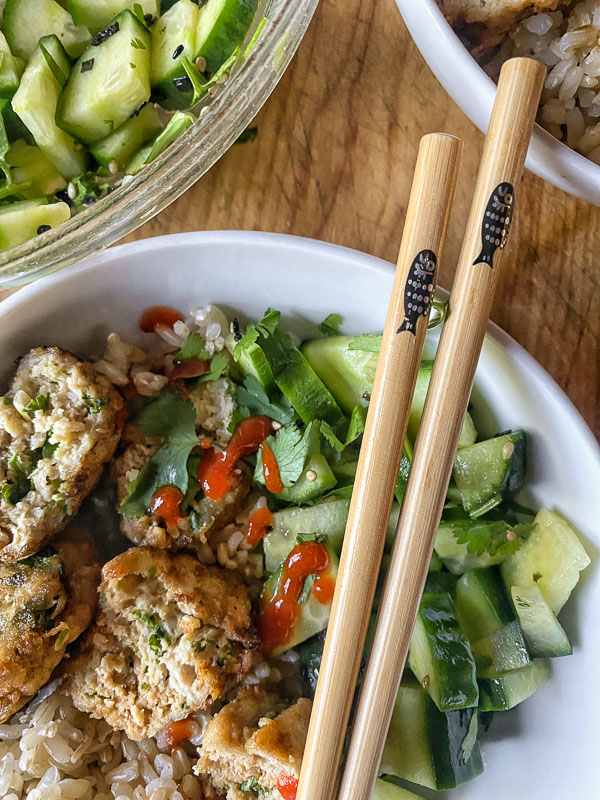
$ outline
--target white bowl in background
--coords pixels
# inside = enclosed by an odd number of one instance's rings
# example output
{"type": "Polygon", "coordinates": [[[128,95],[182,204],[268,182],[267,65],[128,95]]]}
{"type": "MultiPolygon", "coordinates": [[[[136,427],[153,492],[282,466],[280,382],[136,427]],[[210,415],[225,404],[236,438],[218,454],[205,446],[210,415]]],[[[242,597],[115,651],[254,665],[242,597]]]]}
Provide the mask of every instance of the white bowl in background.
{"type": "MultiPolygon", "coordinates": [[[[482,132],[487,131],[495,96],[496,86],[459,39],[434,0],[396,0],[397,5],[416,44],[431,69],[451,97],[482,132]]],[[[526,165],[534,173],[558,187],[596,205],[600,205],[600,166],[596,164],[558,140],[536,124],[529,150],[526,165]]]]}
{"type": "MultiPolygon", "coordinates": [[[[144,341],[137,324],[142,311],[151,304],[167,304],[186,312],[191,306],[213,302],[229,310],[242,311],[242,318],[259,318],[268,306],[282,311],[284,324],[303,337],[317,334],[316,324],[332,312],[342,313],[345,332],[375,332],[383,327],[394,271],[392,264],[355,251],[315,241],[281,235],[238,232],[203,232],[158,237],[109,249],[80,264],[23,289],[0,304],[0,374],[5,382],[14,369],[14,360],[32,346],[44,344],[64,347],[84,356],[101,351],[107,334],[114,329],[129,340],[144,341]]],[[[507,428],[523,427],[531,437],[528,483],[532,503],[559,509],[579,528],[594,563],[585,571],[577,591],[561,616],[574,644],[574,656],[553,660],[553,678],[522,706],[495,718],[489,733],[483,738],[484,775],[449,794],[458,800],[525,798],[529,800],[591,800],[597,797],[596,755],[600,690],[597,666],[600,661],[600,573],[596,567],[600,538],[600,453],[596,442],[571,402],[536,362],[520,346],[494,325],[490,325],[479,366],[473,398],[477,425],[486,436],[507,428]]]]}

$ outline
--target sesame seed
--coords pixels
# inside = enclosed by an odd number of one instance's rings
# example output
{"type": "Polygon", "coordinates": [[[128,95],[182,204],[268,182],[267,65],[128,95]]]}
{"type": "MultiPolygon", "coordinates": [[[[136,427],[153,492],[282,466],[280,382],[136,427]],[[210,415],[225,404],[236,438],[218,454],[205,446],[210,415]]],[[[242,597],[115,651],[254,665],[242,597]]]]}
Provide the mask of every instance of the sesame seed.
{"type": "Polygon", "coordinates": [[[205,72],[207,67],[207,65],[206,58],[202,57],[203,56],[198,56],[195,61],[195,64],[197,68],[200,72],[205,72]]]}
{"type": "Polygon", "coordinates": [[[208,90],[208,92],[210,96],[214,96],[216,94],[217,88],[216,86],[211,86],[208,90]]]}
{"type": "Polygon", "coordinates": [[[272,424],[273,431],[274,430],[278,430],[282,428],[283,426],[281,422],[277,421],[273,421],[272,424]]]}
{"type": "Polygon", "coordinates": [[[226,72],[218,78],[216,82],[218,84],[225,84],[229,79],[229,74],[230,73],[226,72]]]}
{"type": "Polygon", "coordinates": [[[73,200],[75,199],[77,195],[77,191],[75,185],[71,182],[70,181],[67,187],[67,194],[69,198],[69,199],[73,200]]]}
{"type": "Polygon", "coordinates": [[[513,455],[515,448],[513,442],[508,442],[503,445],[502,451],[502,456],[504,460],[508,460],[513,455]]]}
{"type": "Polygon", "coordinates": [[[242,470],[238,468],[237,468],[233,470],[233,473],[236,475],[240,475],[242,474],[242,470]]]}
{"type": "Polygon", "coordinates": [[[179,44],[174,51],[172,55],[172,59],[174,60],[178,58],[183,52],[184,50],[184,46],[183,44],[179,44]]]}
{"type": "Polygon", "coordinates": [[[426,691],[430,688],[431,681],[429,675],[425,675],[422,680],[421,683],[423,687],[426,691]]]}
{"type": "Polygon", "coordinates": [[[316,481],[317,475],[316,471],[311,469],[307,471],[306,476],[307,481],[312,482],[316,481]]]}
{"type": "Polygon", "coordinates": [[[516,540],[517,536],[517,535],[514,531],[510,530],[509,529],[506,533],[506,538],[508,541],[512,541],[516,540]]]}
{"type": "Polygon", "coordinates": [[[108,165],[108,169],[111,175],[112,173],[113,175],[117,173],[119,168],[116,160],[112,159],[109,163],[108,165]]]}

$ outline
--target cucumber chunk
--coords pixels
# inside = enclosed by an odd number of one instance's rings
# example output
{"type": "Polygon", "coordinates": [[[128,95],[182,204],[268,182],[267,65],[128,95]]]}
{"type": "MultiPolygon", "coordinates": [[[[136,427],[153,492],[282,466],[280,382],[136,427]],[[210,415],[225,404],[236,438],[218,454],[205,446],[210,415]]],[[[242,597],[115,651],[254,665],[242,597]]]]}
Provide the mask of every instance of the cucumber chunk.
{"type": "MultiPolygon", "coordinates": [[[[86,168],[86,156],[71,136],[59,128],[54,121],[57,103],[61,90],[61,86],[44,52],[39,47],[32,56],[23,74],[20,85],[12,100],[13,109],[31,133],[38,147],[53,163],[62,175],[68,179],[84,172],[86,168]]],[[[50,52],[51,47],[57,50],[62,47],[56,37],[45,37],[39,42],[46,47],[46,52],[50,52]]]]}
{"type": "Polygon", "coordinates": [[[453,477],[461,496],[464,509],[474,518],[478,517],[495,507],[506,497],[514,495],[523,488],[526,465],[526,437],[522,431],[518,431],[474,444],[460,450],[457,454],[453,470],[453,477]]]}
{"type": "Polygon", "coordinates": [[[188,80],[180,80],[186,78],[186,73],[181,61],[186,55],[192,62],[195,58],[196,34],[200,17],[199,6],[189,0],[180,0],[160,18],[159,23],[152,27],[151,81],[152,87],[159,90],[161,94],[161,104],[168,108],[186,108],[191,104],[192,91],[188,80]]]}
{"type": "Polygon", "coordinates": [[[334,488],[336,484],[336,479],[325,457],[320,453],[316,453],[310,457],[302,474],[294,484],[276,495],[277,499],[296,504],[301,504],[310,502],[334,488]],[[306,476],[311,473],[311,480],[306,476]]]}
{"type": "Polygon", "coordinates": [[[214,73],[232,54],[236,47],[241,44],[251,24],[258,5],[257,0],[209,0],[200,8],[200,17],[196,35],[196,56],[200,56],[206,59],[207,69],[210,73],[214,73]]]}
{"type": "Polygon", "coordinates": [[[403,679],[396,700],[380,768],[381,773],[392,775],[435,790],[450,789],[474,778],[484,770],[476,737],[477,713],[475,708],[449,712],[440,712],[428,694],[415,681],[403,679]]]}
{"type": "Polygon", "coordinates": [[[440,594],[449,593],[456,602],[457,577],[451,573],[439,571],[430,565],[425,584],[424,594],[440,594]]]}
{"type": "MultiPolygon", "coordinates": [[[[313,591],[309,591],[306,600],[299,605],[299,616],[291,635],[287,642],[274,650],[271,655],[277,655],[290,649],[321,632],[327,627],[331,608],[331,603],[322,603],[315,595],[313,591]]],[[[281,581],[283,566],[280,566],[269,578],[265,583],[261,597],[261,605],[274,595],[281,581]]],[[[328,569],[319,574],[335,580],[338,573],[339,560],[332,548],[327,543],[323,543],[327,549],[330,561],[328,569]]]]}
{"type": "Polygon", "coordinates": [[[158,113],[153,104],[147,102],[138,113],[131,117],[113,133],[91,146],[90,151],[99,164],[107,168],[114,161],[120,171],[124,171],[134,153],[146,143],[156,137],[162,131],[162,124],[158,113]]]}
{"type": "Polygon", "coordinates": [[[0,98],[6,98],[10,99],[15,93],[18,88],[20,79],[25,67],[25,61],[12,55],[8,44],[4,34],[0,32],[0,98]]]}
{"type": "Polygon", "coordinates": [[[20,140],[33,145],[34,141],[32,135],[12,108],[11,101],[5,98],[0,98],[0,112],[8,140],[13,143],[20,140]]]}
{"type": "Polygon", "coordinates": [[[66,6],[76,24],[85,26],[94,35],[102,30],[122,11],[126,9],[134,11],[134,6],[139,4],[145,17],[155,19],[159,16],[160,10],[159,0],[66,0],[66,6]]]}
{"type": "Polygon", "coordinates": [[[65,180],[53,164],[38,147],[29,145],[20,139],[11,145],[6,156],[6,161],[12,168],[12,178],[15,183],[29,183],[31,187],[20,192],[28,199],[38,198],[42,195],[51,195],[60,190],[65,188],[67,184],[65,180]]]}
{"type": "Polygon", "coordinates": [[[90,40],[90,34],[85,27],[75,25],[70,13],[54,0],[7,0],[4,12],[3,30],[11,51],[15,56],[28,61],[35,52],[39,39],[52,34],[56,35],[69,55],[74,58],[79,56],[90,40]]]}
{"type": "Polygon", "coordinates": [[[480,694],[480,711],[502,711],[509,710],[530,697],[545,683],[551,678],[551,671],[549,662],[541,659],[536,659],[524,668],[509,672],[502,676],[479,680],[480,694]]]}
{"type": "Polygon", "coordinates": [[[555,614],[559,613],[579,580],[579,573],[590,564],[590,559],[574,530],[560,514],[541,508],[536,517],[534,527],[529,537],[519,550],[508,558],[502,565],[502,575],[507,587],[517,586],[524,587],[537,586],[555,614]]]}
{"type": "Polygon", "coordinates": [[[515,620],[515,614],[506,592],[499,572],[493,568],[471,569],[459,578],[456,588],[456,603],[457,615],[462,628],[471,642],[475,642],[494,633],[515,620]]]}
{"type": "Polygon", "coordinates": [[[75,64],[59,99],[56,112],[56,119],[61,128],[76,138],[88,144],[97,142],[113,132],[121,125],[142,105],[150,98],[150,32],[130,10],[125,10],[103,31],[95,36],[90,45],[75,64]]]}
{"type": "Polygon", "coordinates": [[[469,643],[457,620],[454,604],[449,594],[425,594],[422,598],[411,640],[409,654],[410,669],[433,699],[437,707],[443,712],[476,706],[478,701],[475,664],[469,643]]]}
{"type": "Polygon", "coordinates": [[[527,645],[530,654],[534,657],[558,657],[571,655],[573,651],[568,637],[551,608],[543,596],[538,586],[523,587],[511,586],[511,592],[512,598],[527,645]]]}
{"type": "Polygon", "coordinates": [[[531,661],[518,620],[514,620],[492,634],[471,643],[471,648],[477,667],[477,677],[496,677],[501,674],[527,666],[531,661]]]}
{"type": "Polygon", "coordinates": [[[419,796],[402,787],[381,779],[377,779],[371,796],[371,800],[422,800],[419,796]]]}
{"type": "Polygon", "coordinates": [[[18,245],[44,232],[49,228],[53,228],[70,218],[70,210],[68,204],[60,202],[49,205],[46,197],[38,199],[14,203],[0,208],[0,249],[4,249],[18,245]]]}
{"type": "Polygon", "coordinates": [[[140,171],[146,164],[150,163],[156,158],[165,150],[184,132],[194,123],[195,119],[191,114],[177,111],[171,118],[164,129],[159,135],[154,142],[141,148],[132,158],[127,165],[126,172],[133,175],[140,171]]]}

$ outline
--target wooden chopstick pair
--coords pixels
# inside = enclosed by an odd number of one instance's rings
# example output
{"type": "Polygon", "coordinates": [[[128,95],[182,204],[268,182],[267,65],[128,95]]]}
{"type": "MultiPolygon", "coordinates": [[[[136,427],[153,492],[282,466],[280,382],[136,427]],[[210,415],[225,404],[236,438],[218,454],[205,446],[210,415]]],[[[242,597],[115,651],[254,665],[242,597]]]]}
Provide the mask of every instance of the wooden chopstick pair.
{"type": "Polygon", "coordinates": [[[461,141],[445,134],[432,134],[422,138],[359,461],[336,587],[296,800],[369,800],[379,766],[442,511],[456,449],[499,276],[498,269],[512,219],[515,193],[520,181],[546,69],[535,60],[519,58],[504,63],[450,300],[450,312],[442,331],[413,458],[370,656],[358,702],[343,775],[338,789],[338,771],[365,640],[418,368],[456,181],[461,141]]]}

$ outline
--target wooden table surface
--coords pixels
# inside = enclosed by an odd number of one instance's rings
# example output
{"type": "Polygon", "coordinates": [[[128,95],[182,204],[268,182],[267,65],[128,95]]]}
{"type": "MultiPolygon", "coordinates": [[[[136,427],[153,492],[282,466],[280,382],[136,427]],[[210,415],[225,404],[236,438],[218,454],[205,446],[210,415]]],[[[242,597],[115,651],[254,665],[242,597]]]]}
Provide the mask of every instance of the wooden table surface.
{"type": "MultiPolygon", "coordinates": [[[[418,142],[424,133],[442,129],[461,137],[466,143],[444,262],[440,269],[440,285],[450,288],[484,138],[443,91],[415,47],[392,0],[322,0],[310,28],[284,78],[256,120],[258,135],[255,142],[234,146],[209,173],[175,203],[128,238],[132,239],[198,229],[243,229],[284,232],[321,239],[359,249],[391,261],[396,259],[418,142]]],[[[600,437],[600,278],[597,253],[600,249],[600,210],[560,191],[527,172],[518,197],[516,220],[492,317],[543,365],[571,398],[596,435],[600,437]]]]}

